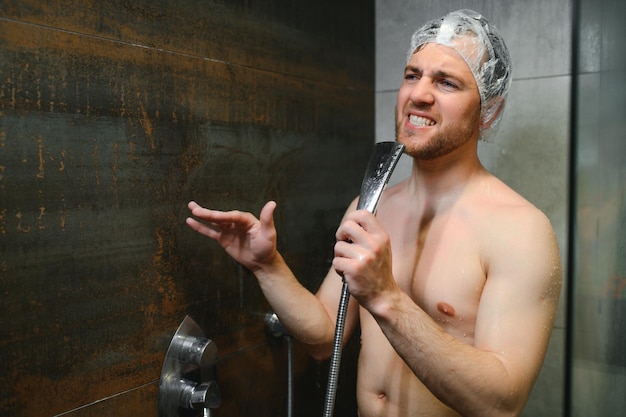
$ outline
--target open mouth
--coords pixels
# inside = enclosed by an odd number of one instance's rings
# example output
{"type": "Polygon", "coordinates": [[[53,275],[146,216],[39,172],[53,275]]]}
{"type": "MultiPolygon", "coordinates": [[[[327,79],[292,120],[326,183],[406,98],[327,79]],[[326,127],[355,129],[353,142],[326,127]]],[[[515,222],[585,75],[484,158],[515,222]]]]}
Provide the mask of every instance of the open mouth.
{"type": "Polygon", "coordinates": [[[433,120],[423,117],[414,115],[410,115],[409,118],[409,123],[412,125],[417,127],[432,126],[436,124],[433,120]]]}

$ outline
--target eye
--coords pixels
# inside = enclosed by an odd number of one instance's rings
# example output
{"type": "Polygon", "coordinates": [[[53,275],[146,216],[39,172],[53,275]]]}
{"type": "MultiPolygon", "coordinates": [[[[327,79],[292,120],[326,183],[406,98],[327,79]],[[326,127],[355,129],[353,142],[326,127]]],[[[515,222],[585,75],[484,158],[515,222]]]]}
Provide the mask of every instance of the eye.
{"type": "Polygon", "coordinates": [[[449,91],[455,91],[459,89],[458,85],[455,82],[448,79],[442,79],[439,81],[439,85],[443,88],[442,89],[449,91]]]}
{"type": "Polygon", "coordinates": [[[420,75],[416,73],[412,72],[408,72],[407,74],[406,72],[404,78],[406,82],[417,81],[420,79],[420,75]]]}

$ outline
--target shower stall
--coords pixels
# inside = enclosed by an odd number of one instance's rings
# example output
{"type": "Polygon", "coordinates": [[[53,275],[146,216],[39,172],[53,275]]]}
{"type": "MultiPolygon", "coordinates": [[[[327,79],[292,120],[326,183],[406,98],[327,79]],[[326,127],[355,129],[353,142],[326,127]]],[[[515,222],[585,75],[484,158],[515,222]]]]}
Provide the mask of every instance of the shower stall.
{"type": "MultiPolygon", "coordinates": [[[[278,199],[277,225],[288,260],[308,288],[315,289],[331,262],[334,232],[346,206],[357,193],[373,142],[393,139],[393,111],[408,41],[415,24],[459,8],[473,8],[498,24],[514,56],[513,85],[497,140],[480,149],[485,165],[547,213],[557,232],[566,268],[564,291],[547,359],[523,417],[598,417],[626,415],[626,115],[626,28],[626,6],[623,0],[527,0],[520,2],[493,0],[359,0],[303,2],[228,0],[70,0],[5,0],[0,2],[0,364],[0,414],[12,417],[88,417],[100,415],[155,417],[160,373],[173,332],[187,313],[195,317],[207,337],[216,342],[221,404],[215,416],[284,416],[288,384],[285,345],[267,336],[262,321],[269,308],[253,278],[219,250],[192,234],[184,224],[188,199],[202,199],[216,208],[257,211],[267,199],[278,199]],[[46,387],[46,395],[32,395],[36,386],[46,387]]],[[[294,410],[298,417],[320,417],[328,365],[314,362],[294,343],[294,410]]],[[[342,361],[336,415],[355,415],[355,370],[359,339],[357,334],[342,361]]]]}
{"type": "Polygon", "coordinates": [[[566,406],[570,417],[625,415],[626,411],[626,271],[626,53],[623,42],[626,37],[626,29],[623,23],[626,12],[626,4],[620,0],[578,0],[574,34],[574,72],[572,115],[573,149],[571,163],[571,184],[572,194],[569,265],[570,272],[569,311],[567,398],[566,406]]]}

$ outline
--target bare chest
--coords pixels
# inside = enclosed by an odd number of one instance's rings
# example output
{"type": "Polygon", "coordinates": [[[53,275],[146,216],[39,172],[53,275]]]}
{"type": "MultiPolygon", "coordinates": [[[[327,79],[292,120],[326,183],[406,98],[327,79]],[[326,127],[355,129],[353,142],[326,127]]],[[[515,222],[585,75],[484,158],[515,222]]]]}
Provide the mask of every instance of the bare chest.
{"type": "Polygon", "coordinates": [[[426,312],[447,331],[456,337],[470,344],[473,342],[475,320],[481,295],[486,279],[486,275],[481,259],[481,247],[479,238],[471,226],[453,219],[444,222],[434,223],[418,231],[412,235],[401,230],[395,235],[390,235],[392,243],[394,277],[402,289],[426,312]]]}

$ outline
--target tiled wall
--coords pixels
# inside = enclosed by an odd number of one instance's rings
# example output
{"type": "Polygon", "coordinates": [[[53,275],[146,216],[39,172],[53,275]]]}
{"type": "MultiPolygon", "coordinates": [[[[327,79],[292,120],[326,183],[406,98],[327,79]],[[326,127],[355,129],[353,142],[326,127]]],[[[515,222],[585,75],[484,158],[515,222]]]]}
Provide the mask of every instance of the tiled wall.
{"type": "MultiPolygon", "coordinates": [[[[513,70],[513,81],[506,110],[497,135],[488,143],[479,143],[479,153],[485,166],[545,212],[556,230],[564,265],[567,248],[568,198],[569,122],[570,110],[572,8],[570,0],[506,2],[495,0],[438,1],[432,0],[376,0],[376,137],[378,141],[392,139],[394,134],[393,113],[397,89],[400,85],[410,34],[426,21],[457,9],[468,8],[479,12],[496,24],[504,36],[512,56],[513,70]]],[[[564,389],[565,321],[565,285],[549,351],[543,369],[524,414],[530,417],[554,417],[562,414],[564,389]]],[[[393,182],[409,174],[410,165],[407,159],[394,175],[393,182]]]]}
{"type": "MultiPolygon", "coordinates": [[[[156,417],[160,370],[171,336],[188,313],[218,346],[218,380],[224,397],[216,416],[280,416],[286,414],[285,346],[264,334],[263,319],[269,308],[254,278],[231,260],[217,245],[185,226],[186,204],[192,199],[214,208],[247,210],[257,214],[268,198],[277,200],[278,247],[305,285],[314,290],[330,265],[335,230],[347,205],[357,194],[373,141],[374,2],[361,0],[300,2],[229,0],[68,0],[10,0],[0,2],[0,369],[0,415],[10,417],[87,416],[156,417]]],[[[308,359],[297,344],[295,416],[321,415],[325,369],[308,359]]],[[[354,381],[348,381],[337,393],[345,416],[354,411],[354,381]]]]}

